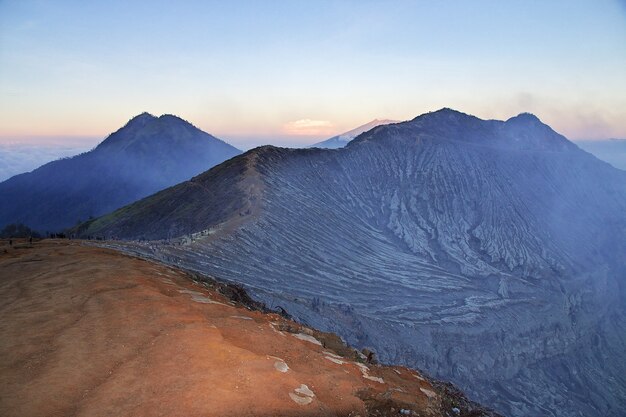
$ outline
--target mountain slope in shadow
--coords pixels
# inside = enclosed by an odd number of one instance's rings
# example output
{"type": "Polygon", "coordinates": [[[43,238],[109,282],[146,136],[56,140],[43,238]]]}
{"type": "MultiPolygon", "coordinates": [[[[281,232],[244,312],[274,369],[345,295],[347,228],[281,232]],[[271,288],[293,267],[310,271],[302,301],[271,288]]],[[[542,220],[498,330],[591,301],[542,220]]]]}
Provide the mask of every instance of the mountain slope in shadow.
{"type": "Polygon", "coordinates": [[[170,186],[186,180],[241,152],[230,145],[198,129],[189,123],[175,116],[165,115],[157,117],[144,113],[135,117],[92,150],[74,157],[51,162],[29,173],[18,175],[0,183],[0,225],[11,223],[23,223],[39,231],[58,231],[94,216],[99,216],[170,186]]]}

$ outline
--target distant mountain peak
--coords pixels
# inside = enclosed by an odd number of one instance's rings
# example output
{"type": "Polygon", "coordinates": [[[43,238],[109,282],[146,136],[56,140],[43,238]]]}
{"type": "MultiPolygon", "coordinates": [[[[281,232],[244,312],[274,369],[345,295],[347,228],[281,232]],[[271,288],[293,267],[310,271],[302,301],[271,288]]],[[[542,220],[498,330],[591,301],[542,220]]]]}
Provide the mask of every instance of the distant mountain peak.
{"type": "Polygon", "coordinates": [[[528,122],[535,123],[539,123],[543,124],[539,118],[535,115],[529,112],[522,112],[516,116],[512,117],[507,120],[507,122],[517,122],[515,121],[530,123],[528,122]]]}
{"type": "Polygon", "coordinates": [[[495,148],[508,149],[542,151],[566,151],[575,150],[576,146],[543,122],[536,116],[530,113],[522,113],[507,120],[484,120],[472,115],[448,108],[443,108],[436,111],[421,114],[410,121],[389,127],[383,126],[353,140],[350,145],[381,140],[396,140],[398,128],[407,129],[412,132],[412,136],[404,137],[411,141],[420,136],[435,138],[440,141],[444,140],[465,141],[495,148]]]}
{"type": "Polygon", "coordinates": [[[143,112],[130,119],[129,122],[122,128],[129,126],[142,126],[152,122],[158,121],[165,122],[181,122],[189,125],[193,125],[191,123],[176,115],[166,113],[159,116],[156,116],[148,112],[143,112]]]}
{"type": "Polygon", "coordinates": [[[132,124],[139,122],[147,122],[155,119],[157,118],[153,115],[147,112],[142,112],[142,113],[130,119],[127,125],[132,124]]]}
{"type": "Polygon", "coordinates": [[[377,118],[369,122],[356,128],[312,145],[310,147],[329,148],[335,149],[343,147],[356,137],[361,134],[381,125],[385,125],[399,122],[397,120],[385,119],[379,119],[377,118]]]}
{"type": "Polygon", "coordinates": [[[21,222],[37,230],[59,230],[72,225],[78,220],[102,214],[167,187],[188,179],[240,153],[238,149],[203,131],[177,116],[167,115],[157,116],[144,112],[130,119],[123,127],[112,133],[93,150],[69,159],[55,161],[19,178],[0,183],[0,195],[8,197],[0,199],[0,225],[21,222]],[[39,199],[47,204],[32,204],[33,199],[39,199]]]}
{"type": "Polygon", "coordinates": [[[394,123],[398,122],[397,120],[387,119],[377,119],[379,118],[374,119],[366,124],[377,124],[377,125],[381,124],[394,123]]]}
{"type": "Polygon", "coordinates": [[[447,107],[444,107],[440,109],[433,112],[431,113],[439,113],[444,114],[442,113],[450,114],[454,114],[463,115],[467,116],[468,114],[465,113],[455,109],[447,107]]]}
{"type": "Polygon", "coordinates": [[[199,133],[207,135],[189,122],[177,116],[170,114],[164,114],[157,117],[147,112],[143,112],[129,120],[123,127],[112,133],[102,142],[95,149],[116,149],[120,150],[125,149],[133,142],[143,141],[147,138],[158,138],[165,137],[175,139],[180,139],[183,137],[182,132],[186,131],[192,134],[199,133]]]}
{"type": "Polygon", "coordinates": [[[445,107],[438,110],[430,112],[424,113],[414,118],[412,121],[431,120],[435,120],[439,121],[443,118],[450,120],[460,121],[461,120],[470,120],[477,121],[482,120],[477,117],[448,107],[445,107]]]}
{"type": "MultiPolygon", "coordinates": [[[[110,137],[117,133],[121,131],[128,130],[136,131],[142,128],[151,122],[157,119],[155,116],[147,112],[143,112],[128,120],[128,122],[114,133],[109,136],[110,137]]],[[[106,143],[108,138],[100,144],[101,145],[106,143]]]]}
{"type": "Polygon", "coordinates": [[[163,114],[157,118],[159,119],[157,120],[166,121],[170,121],[168,120],[175,121],[181,121],[188,124],[192,124],[190,122],[176,115],[172,114],[163,114]]]}

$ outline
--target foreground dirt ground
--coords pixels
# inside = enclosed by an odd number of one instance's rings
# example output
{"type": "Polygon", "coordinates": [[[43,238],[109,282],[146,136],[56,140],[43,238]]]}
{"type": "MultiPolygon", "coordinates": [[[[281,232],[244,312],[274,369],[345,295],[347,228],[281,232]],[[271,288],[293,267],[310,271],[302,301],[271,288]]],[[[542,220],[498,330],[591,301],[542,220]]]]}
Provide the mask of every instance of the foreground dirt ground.
{"type": "Polygon", "coordinates": [[[192,280],[186,273],[109,250],[85,245],[77,241],[46,240],[33,243],[0,241],[0,416],[262,416],[471,415],[415,371],[400,367],[386,367],[363,363],[354,352],[340,343],[336,337],[305,328],[278,315],[252,311],[212,289],[192,280]]]}

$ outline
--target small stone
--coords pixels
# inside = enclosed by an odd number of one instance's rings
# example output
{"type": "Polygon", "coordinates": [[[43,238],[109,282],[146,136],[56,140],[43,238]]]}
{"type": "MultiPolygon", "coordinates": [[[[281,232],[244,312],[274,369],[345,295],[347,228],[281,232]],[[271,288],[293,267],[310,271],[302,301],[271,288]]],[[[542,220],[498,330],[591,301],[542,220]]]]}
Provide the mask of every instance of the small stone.
{"type": "Polygon", "coordinates": [[[288,365],[285,362],[281,361],[276,361],[274,364],[274,368],[280,372],[285,373],[290,369],[288,365]]]}
{"type": "Polygon", "coordinates": [[[420,386],[420,391],[426,395],[429,399],[432,398],[436,397],[436,393],[433,391],[428,389],[422,388],[420,386]]]}
{"type": "Polygon", "coordinates": [[[297,338],[298,339],[312,343],[320,346],[322,345],[321,342],[314,337],[303,333],[299,333],[297,334],[292,334],[292,336],[297,338]]]}
{"type": "Polygon", "coordinates": [[[305,395],[310,397],[314,397],[315,395],[312,390],[309,389],[307,385],[303,384],[302,383],[300,387],[295,389],[294,391],[299,394],[305,395]]]}
{"type": "Polygon", "coordinates": [[[305,405],[310,404],[315,396],[312,390],[309,389],[307,385],[301,383],[301,387],[294,389],[295,393],[289,393],[290,398],[295,402],[301,405],[305,405]]]}
{"type": "Polygon", "coordinates": [[[310,397],[306,397],[298,395],[293,393],[289,393],[290,398],[295,402],[300,405],[306,405],[311,403],[313,399],[310,397]]]}

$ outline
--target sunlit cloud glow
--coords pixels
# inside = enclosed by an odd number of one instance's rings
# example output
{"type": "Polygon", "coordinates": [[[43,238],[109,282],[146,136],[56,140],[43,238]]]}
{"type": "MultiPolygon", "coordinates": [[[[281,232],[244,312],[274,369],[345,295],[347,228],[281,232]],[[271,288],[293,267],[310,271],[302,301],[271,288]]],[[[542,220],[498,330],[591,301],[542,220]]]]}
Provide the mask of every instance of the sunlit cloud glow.
{"type": "Polygon", "coordinates": [[[334,131],[334,124],[327,120],[299,119],[301,120],[292,121],[284,125],[283,130],[285,134],[300,136],[314,136],[330,134],[334,131]]]}

